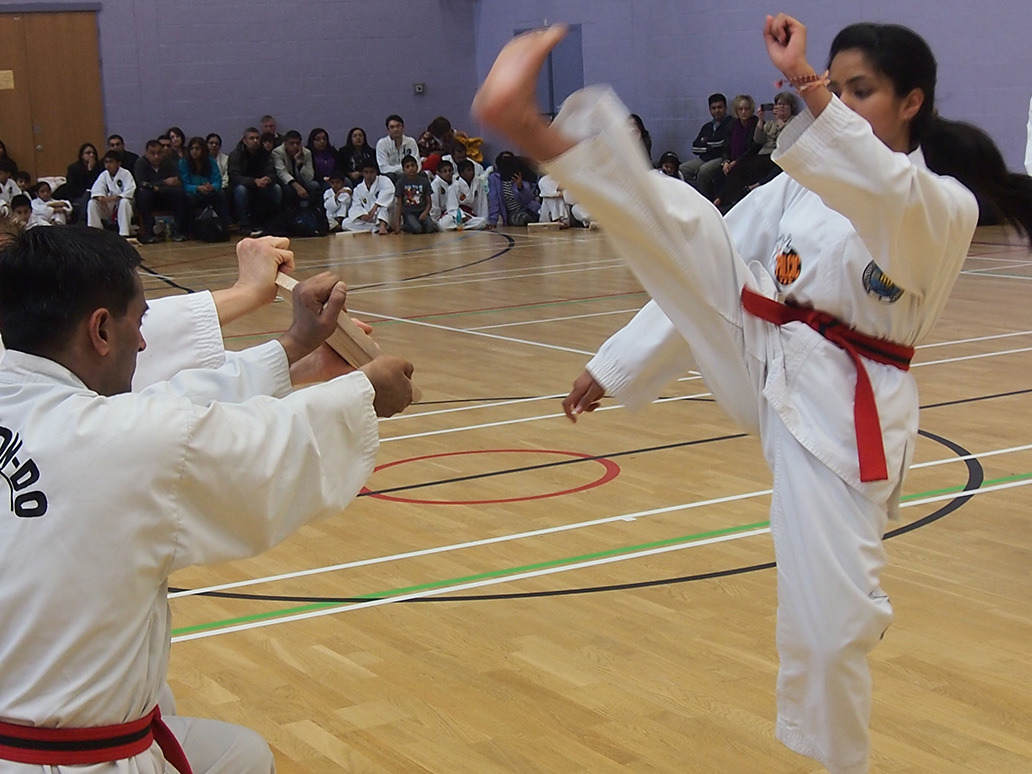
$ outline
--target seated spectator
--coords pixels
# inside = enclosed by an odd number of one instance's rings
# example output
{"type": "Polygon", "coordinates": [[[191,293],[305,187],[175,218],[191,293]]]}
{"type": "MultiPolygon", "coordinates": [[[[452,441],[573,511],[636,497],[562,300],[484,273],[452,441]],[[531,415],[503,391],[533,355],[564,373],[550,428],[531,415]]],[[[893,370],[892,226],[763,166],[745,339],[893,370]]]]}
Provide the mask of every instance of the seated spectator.
{"type": "Polygon", "coordinates": [[[647,157],[651,166],[652,163],[651,159],[652,141],[650,134],[646,129],[640,116],[631,113],[630,117],[633,130],[641,140],[647,157]]]}
{"type": "Polygon", "coordinates": [[[680,171],[681,163],[679,158],[676,153],[669,151],[660,156],[659,168],[662,173],[668,176],[679,180],[685,183],[685,178],[680,171]]]}
{"type": "Polygon", "coordinates": [[[136,189],[136,185],[132,175],[121,167],[121,154],[116,151],[108,151],[103,158],[104,171],[98,176],[91,189],[90,198],[87,204],[87,222],[89,227],[102,229],[105,218],[117,220],[119,234],[126,238],[130,238],[130,226],[133,214],[133,202],[136,189]]]}
{"type": "Polygon", "coordinates": [[[449,222],[454,229],[454,224],[447,212],[447,193],[452,184],[454,175],[454,166],[450,161],[442,160],[437,167],[435,176],[431,183],[431,209],[430,216],[439,230],[449,230],[449,222]]]}
{"type": "Polygon", "coordinates": [[[188,222],[192,221],[192,213],[211,206],[224,224],[228,226],[229,220],[226,197],[222,189],[221,178],[216,162],[208,156],[208,148],[203,138],[198,136],[190,139],[187,145],[187,156],[179,161],[178,170],[189,204],[187,212],[188,222]]]}
{"type": "Polygon", "coordinates": [[[11,162],[14,166],[15,173],[18,168],[16,162],[12,159],[10,157],[7,152],[6,145],[0,140],[0,161],[7,160],[11,162]]]}
{"type": "Polygon", "coordinates": [[[379,175],[375,160],[367,160],[362,167],[363,180],[353,191],[352,201],[347,220],[341,225],[344,231],[367,231],[382,235],[388,234],[395,197],[395,185],[385,176],[379,175]]]}
{"type": "Polygon", "coordinates": [[[180,160],[184,158],[186,151],[184,146],[186,141],[185,133],[179,127],[173,126],[168,129],[166,133],[170,141],[169,151],[175,160],[180,160]]]}
{"type": "Polygon", "coordinates": [[[172,141],[168,134],[162,134],[157,138],[162,150],[162,153],[167,157],[173,159],[174,162],[178,163],[178,158],[176,158],[172,151],[172,141]]]}
{"type": "Polygon", "coordinates": [[[18,170],[14,176],[14,180],[20,192],[31,197],[35,193],[29,189],[33,188],[30,174],[25,170],[18,170]]]}
{"type": "Polygon", "coordinates": [[[280,146],[284,141],[284,136],[277,133],[277,124],[276,120],[273,116],[266,114],[260,119],[261,135],[269,134],[272,135],[272,140],[273,146],[267,149],[271,151],[272,148],[280,146]]]}
{"type": "Polygon", "coordinates": [[[750,191],[780,174],[782,169],[772,161],[772,154],[776,147],[778,138],[782,130],[799,110],[799,103],[795,94],[786,91],[778,93],[773,100],[772,120],[765,120],[764,112],[762,108],[756,113],[757,121],[753,139],[760,147],[758,153],[741,158],[726,177],[723,191],[716,204],[725,213],[750,191]]]}
{"type": "Polygon", "coordinates": [[[391,114],[385,121],[388,135],[377,141],[376,148],[376,161],[381,175],[385,175],[395,182],[399,179],[402,173],[402,159],[406,156],[412,156],[419,161],[419,152],[415,139],[404,134],[404,121],[399,115],[391,114]]]}
{"type": "Polygon", "coordinates": [[[299,132],[292,130],[285,135],[283,144],[273,149],[272,156],[275,172],[283,190],[284,207],[291,208],[310,205],[321,206],[321,185],[315,178],[311,151],[301,145],[302,138],[299,132]]]}
{"type": "MultiPolygon", "coordinates": [[[[526,181],[518,158],[511,151],[504,151],[495,159],[495,171],[490,174],[488,183],[489,199],[489,211],[488,222],[491,228],[501,219],[502,225],[525,226],[531,222],[537,222],[540,204],[533,185],[526,181]]],[[[461,164],[458,168],[461,178],[462,170],[461,164]]]]}
{"type": "Polygon", "coordinates": [[[135,203],[140,215],[140,243],[151,244],[158,241],[154,235],[154,209],[161,207],[172,210],[174,221],[173,241],[183,241],[187,230],[188,216],[188,202],[179,173],[178,163],[166,153],[158,140],[154,139],[146,143],[144,156],[137,160],[134,175],[137,185],[135,203]]]}
{"type": "MultiPolygon", "coordinates": [[[[444,156],[442,160],[450,161],[456,168],[460,163],[468,158],[467,148],[465,143],[459,140],[454,140],[452,144],[452,153],[444,156]]],[[[471,158],[469,159],[474,164],[475,176],[486,183],[487,179],[487,174],[480,163],[471,158]]]]}
{"type": "Polygon", "coordinates": [[[411,156],[406,156],[402,162],[403,175],[395,185],[395,198],[394,230],[397,234],[401,231],[414,234],[431,233],[437,230],[435,222],[430,216],[432,194],[430,182],[425,175],[421,174],[417,160],[411,156]]]}
{"type": "Polygon", "coordinates": [[[272,151],[282,143],[277,141],[278,136],[267,132],[260,135],[260,142],[262,146],[270,155],[272,151]]]}
{"type": "Polygon", "coordinates": [[[717,93],[710,95],[708,102],[712,120],[704,124],[693,142],[692,151],[698,157],[681,163],[680,169],[683,179],[711,201],[714,197],[717,185],[722,175],[722,167],[732,127],[733,118],[727,114],[727,100],[723,94],[717,93]]]}
{"type": "MultiPolygon", "coordinates": [[[[756,155],[760,146],[754,139],[758,121],[755,102],[750,95],[738,95],[734,98],[733,105],[735,118],[732,122],[732,127],[722,166],[722,171],[725,178],[744,159],[756,155]]],[[[723,186],[722,181],[718,188],[718,195],[723,186]]],[[[719,204],[719,194],[714,201],[719,204]]]]}
{"type": "Polygon", "coordinates": [[[569,207],[564,198],[563,193],[556,180],[549,175],[543,175],[538,182],[539,194],[541,198],[540,218],[542,223],[558,222],[564,228],[569,228],[569,207]]]}
{"type": "MultiPolygon", "coordinates": [[[[455,134],[450,120],[443,116],[437,116],[428,126],[424,134],[427,150],[431,153],[438,153],[443,157],[452,153],[455,134]]],[[[425,152],[424,156],[430,154],[425,152]]]]}
{"type": "Polygon", "coordinates": [[[124,141],[121,135],[113,134],[107,138],[108,150],[113,150],[122,154],[122,166],[133,175],[134,173],[136,161],[140,158],[139,155],[125,149],[124,141]]]}
{"type": "Polygon", "coordinates": [[[210,133],[205,139],[208,150],[209,157],[215,161],[222,178],[222,188],[228,191],[229,184],[228,163],[228,155],[222,152],[222,137],[217,133],[210,133]]]}
{"type": "Polygon", "coordinates": [[[23,226],[28,227],[36,224],[30,222],[33,214],[29,197],[23,193],[19,193],[11,199],[9,204],[11,212],[11,216],[15,221],[23,226]]]}
{"type": "Polygon", "coordinates": [[[53,198],[51,185],[45,181],[40,181],[36,187],[36,198],[32,200],[31,207],[34,215],[39,220],[44,221],[51,225],[65,225],[71,216],[72,207],[70,202],[53,198]]]}
{"type": "Polygon", "coordinates": [[[277,183],[271,153],[262,146],[258,129],[254,127],[248,127],[241,140],[230,155],[228,164],[230,180],[240,232],[247,235],[253,228],[252,236],[259,235],[267,223],[279,212],[282,198],[282,190],[277,183]]]}
{"type": "Polygon", "coordinates": [[[311,129],[306,147],[310,151],[312,158],[315,178],[324,188],[328,186],[330,174],[334,172],[337,165],[337,150],[330,144],[328,133],[322,128],[311,129]]]}
{"type": "Polygon", "coordinates": [[[55,198],[71,201],[73,205],[73,213],[72,222],[84,219],[92,187],[103,170],[96,147],[91,143],[83,143],[79,149],[76,161],[68,166],[66,172],[66,182],[53,192],[55,198]]]}
{"type": "Polygon", "coordinates": [[[362,181],[362,169],[365,162],[370,160],[376,162],[376,151],[367,144],[367,136],[363,128],[354,127],[349,131],[347,143],[339,150],[338,167],[346,176],[349,187],[353,189],[362,181]]]}
{"type": "Polygon", "coordinates": [[[449,190],[447,198],[447,214],[452,218],[453,228],[476,230],[493,228],[493,221],[488,220],[489,207],[488,200],[482,181],[476,177],[473,162],[467,159],[457,165],[458,175],[449,190]]]}
{"type": "Polygon", "coordinates": [[[22,193],[14,178],[16,172],[15,165],[8,159],[0,159],[0,201],[9,207],[12,200],[15,196],[22,193]]]}
{"type": "Polygon", "coordinates": [[[338,170],[333,170],[328,177],[329,187],[324,193],[324,208],[326,212],[330,232],[340,230],[343,222],[347,218],[352,196],[352,190],[347,186],[345,174],[338,170]]]}

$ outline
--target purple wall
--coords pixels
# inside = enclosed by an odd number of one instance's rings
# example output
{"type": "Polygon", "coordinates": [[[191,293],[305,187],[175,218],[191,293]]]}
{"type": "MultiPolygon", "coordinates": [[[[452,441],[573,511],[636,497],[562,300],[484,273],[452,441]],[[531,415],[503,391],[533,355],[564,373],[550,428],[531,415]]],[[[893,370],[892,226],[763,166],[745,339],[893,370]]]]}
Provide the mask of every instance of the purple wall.
{"type": "MultiPolygon", "coordinates": [[[[296,128],[305,136],[315,125],[326,128],[333,144],[342,145],[352,125],[364,126],[371,142],[386,134],[384,118],[392,112],[404,116],[409,134],[418,135],[438,113],[450,117],[457,128],[469,130],[468,108],[476,85],[473,47],[473,4],[467,0],[227,0],[99,0],[101,62],[107,129],[122,134],[128,147],[142,153],[144,141],[177,124],[189,135],[220,132],[227,153],[248,125],[256,125],[264,112],[276,116],[280,133],[296,128]],[[424,95],[414,95],[413,83],[426,83],[424,95]]],[[[64,2],[38,3],[58,11],[64,2]]],[[[16,4],[0,0],[0,12],[16,4]]]]}
{"type": "MultiPolygon", "coordinates": [[[[653,137],[654,159],[668,149],[690,158],[690,143],[708,114],[706,99],[711,92],[750,93],[760,102],[771,100],[778,75],[770,63],[761,39],[762,24],[772,4],[755,0],[731,0],[722,4],[666,0],[526,0],[479,0],[475,25],[478,78],[485,76],[495,55],[514,30],[557,21],[582,24],[585,83],[610,83],[632,111],[640,114],[653,137]]],[[[995,0],[990,3],[974,3],[969,0],[858,0],[849,4],[830,0],[790,0],[782,9],[807,24],[812,63],[820,69],[834,34],[848,23],[864,20],[901,23],[913,28],[928,40],[939,61],[938,106],[942,116],[977,123],[996,140],[1012,170],[1023,171],[1029,98],[1032,94],[1032,45],[1028,44],[1032,21],[1032,3],[1027,0],[995,0]]]]}

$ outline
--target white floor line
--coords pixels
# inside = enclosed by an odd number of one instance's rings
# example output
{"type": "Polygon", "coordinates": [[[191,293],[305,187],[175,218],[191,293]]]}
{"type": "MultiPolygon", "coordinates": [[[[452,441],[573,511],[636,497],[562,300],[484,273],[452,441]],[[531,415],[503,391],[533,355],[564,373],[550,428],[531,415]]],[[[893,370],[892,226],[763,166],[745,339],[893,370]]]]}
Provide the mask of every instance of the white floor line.
{"type": "Polygon", "coordinates": [[[562,321],[578,320],[604,316],[609,316],[621,314],[637,313],[640,309],[640,307],[629,309],[625,309],[560,317],[538,319],[516,322],[466,328],[465,330],[472,331],[480,331],[492,329],[513,327],[562,321]]]}
{"type": "Polygon", "coordinates": [[[978,270],[961,271],[962,275],[983,277],[992,278],[1002,278],[1031,281],[1032,279],[1032,275],[993,274],[988,274],[978,270]]]}
{"type": "Polygon", "coordinates": [[[354,309],[350,309],[350,313],[394,321],[451,332],[484,337],[514,343],[589,356],[594,356],[594,352],[538,342],[514,338],[493,334],[441,325],[417,320],[412,320],[354,309]]]}
{"type": "MultiPolygon", "coordinates": [[[[491,578],[357,603],[344,605],[277,618],[258,621],[173,637],[172,643],[182,642],[288,623],[368,608],[465,591],[522,580],[567,572],[718,543],[747,538],[769,533],[770,527],[655,548],[637,552],[515,574],[498,578],[491,578]]],[[[1032,479],[973,490],[962,496],[975,496],[1032,484],[1032,479]]],[[[911,507],[956,498],[958,494],[952,493],[905,503],[900,507],[911,507]]]]}
{"type": "Polygon", "coordinates": [[[995,352],[983,353],[946,359],[912,364],[911,368],[952,363],[970,360],[1021,353],[1032,351],[1032,347],[995,352]]]}
{"type": "Polygon", "coordinates": [[[920,345],[915,348],[918,350],[927,349],[939,347],[1001,339],[1032,334],[1032,330],[1027,330],[1015,332],[949,341],[920,345]]]}
{"type": "MultiPolygon", "coordinates": [[[[170,599],[241,588],[256,585],[306,577],[349,569],[438,554],[552,534],[617,522],[630,522],[651,516],[723,504],[771,494],[771,488],[751,492],[642,511],[535,530],[396,554],[377,557],[270,576],[170,593],[170,599]]],[[[1032,449],[1032,444],[1023,446],[977,453],[963,456],[954,456],[912,465],[912,470],[1017,452],[1032,449]]]]}

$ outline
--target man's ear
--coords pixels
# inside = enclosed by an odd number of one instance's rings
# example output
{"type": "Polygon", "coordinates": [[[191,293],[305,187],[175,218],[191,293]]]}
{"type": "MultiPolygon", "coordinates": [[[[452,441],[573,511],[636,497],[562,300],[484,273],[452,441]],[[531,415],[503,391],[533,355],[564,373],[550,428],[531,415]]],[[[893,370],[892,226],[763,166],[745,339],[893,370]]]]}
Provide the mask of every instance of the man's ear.
{"type": "Polygon", "coordinates": [[[109,311],[105,308],[98,308],[91,313],[87,321],[88,331],[90,342],[95,352],[101,356],[106,356],[111,350],[111,326],[113,319],[109,311]]]}

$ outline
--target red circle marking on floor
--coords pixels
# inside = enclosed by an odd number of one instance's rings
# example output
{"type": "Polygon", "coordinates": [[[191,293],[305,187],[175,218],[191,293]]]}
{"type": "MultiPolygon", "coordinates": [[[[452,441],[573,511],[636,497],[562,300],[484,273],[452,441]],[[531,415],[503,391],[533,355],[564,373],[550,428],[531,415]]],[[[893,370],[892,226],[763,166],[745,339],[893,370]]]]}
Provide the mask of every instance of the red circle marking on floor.
{"type": "Polygon", "coordinates": [[[588,459],[599,463],[604,469],[602,476],[594,481],[572,488],[549,493],[510,498],[483,500],[432,500],[409,498],[377,493],[364,486],[362,493],[374,498],[405,503],[433,505],[477,505],[529,501],[561,496],[591,489],[602,485],[616,478],[620,472],[619,466],[613,461],[587,454],[569,451],[538,449],[490,449],[450,452],[421,456],[396,461],[375,467],[374,472],[407,463],[452,456],[479,454],[549,454],[588,459]]]}

